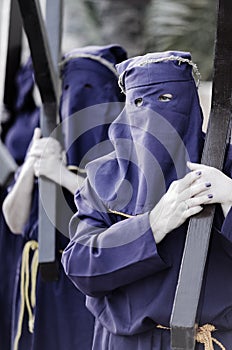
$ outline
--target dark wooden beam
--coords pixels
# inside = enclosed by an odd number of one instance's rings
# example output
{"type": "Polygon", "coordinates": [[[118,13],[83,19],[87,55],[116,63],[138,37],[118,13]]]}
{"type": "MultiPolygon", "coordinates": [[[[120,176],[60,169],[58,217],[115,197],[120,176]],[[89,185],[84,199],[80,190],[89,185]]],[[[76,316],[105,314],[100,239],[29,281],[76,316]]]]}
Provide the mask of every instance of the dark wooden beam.
{"type": "MultiPolygon", "coordinates": [[[[189,224],[182,261],[171,318],[171,345],[173,350],[193,350],[195,346],[195,335],[198,324],[197,316],[197,312],[201,289],[211,232],[215,209],[215,205],[208,205],[201,213],[191,219],[189,224]]],[[[219,0],[218,5],[218,13],[214,60],[214,71],[212,93],[211,111],[201,163],[215,167],[222,171],[226,146],[230,134],[232,85],[232,23],[231,19],[232,7],[232,2],[229,0],[219,0]]]]}
{"type": "Polygon", "coordinates": [[[8,36],[8,46],[6,60],[5,86],[4,92],[4,96],[3,101],[8,110],[12,111],[14,107],[16,92],[15,78],[21,63],[22,41],[22,21],[17,0],[11,0],[10,13],[9,29],[8,36]]]}
{"type": "MultiPolygon", "coordinates": [[[[35,79],[40,93],[41,99],[43,104],[57,103],[56,76],[54,68],[45,25],[42,15],[39,0],[18,0],[23,21],[24,28],[28,41],[29,45],[35,73],[35,79]]],[[[52,117],[51,123],[48,127],[48,132],[52,133],[54,124],[54,118],[52,117]]]]}
{"type": "MultiPolygon", "coordinates": [[[[57,126],[58,118],[58,104],[57,99],[58,93],[57,86],[58,88],[57,62],[54,62],[49,43],[45,22],[42,16],[40,5],[38,0],[18,0],[23,20],[24,28],[27,36],[32,58],[35,74],[35,78],[40,94],[42,102],[41,127],[43,137],[49,137],[52,132],[55,137],[54,130],[57,126]]],[[[41,273],[44,280],[54,280],[58,278],[58,274],[56,258],[56,197],[57,185],[48,179],[42,177],[39,181],[39,193],[40,197],[39,206],[39,232],[38,236],[39,246],[39,260],[41,273]]],[[[50,5],[55,9],[60,0],[53,1],[49,1],[50,5]]],[[[56,37],[61,38],[57,30],[56,37]]],[[[59,21],[59,18],[53,18],[53,20],[59,21]]],[[[51,41],[57,41],[54,37],[51,41]]]]}
{"type": "MultiPolygon", "coordinates": [[[[52,246],[52,251],[56,245],[56,239],[57,215],[60,215],[57,211],[57,204],[59,201],[59,186],[45,178],[41,178],[39,181],[39,187],[41,196],[41,200],[39,204],[39,232],[40,260],[40,270],[44,280],[53,280],[58,278],[58,266],[56,262],[51,262],[49,257],[51,248],[52,246]],[[49,229],[50,234],[49,241],[43,233],[49,229]]],[[[47,36],[50,49],[52,64],[53,64],[56,88],[57,99],[59,95],[60,81],[59,77],[60,75],[58,62],[60,62],[61,52],[62,23],[63,11],[63,0],[57,0],[52,2],[48,0],[46,2],[45,21],[47,36]]],[[[54,129],[59,122],[58,105],[57,100],[55,104],[43,105],[41,116],[41,124],[43,135],[48,135],[50,128],[47,122],[51,119],[46,117],[51,115],[54,122],[54,116],[56,115],[55,125],[50,126],[54,129]]],[[[56,132],[52,135],[59,139],[60,139],[60,134],[56,132]]]]}

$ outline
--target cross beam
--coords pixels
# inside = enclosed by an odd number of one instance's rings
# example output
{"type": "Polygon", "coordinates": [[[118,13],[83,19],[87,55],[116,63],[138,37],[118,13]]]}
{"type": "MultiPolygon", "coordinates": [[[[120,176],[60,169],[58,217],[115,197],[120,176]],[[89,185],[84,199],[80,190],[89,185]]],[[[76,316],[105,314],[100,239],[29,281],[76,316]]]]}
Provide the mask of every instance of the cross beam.
{"type": "MultiPolygon", "coordinates": [[[[215,205],[207,205],[201,213],[191,218],[188,229],[175,297],[171,319],[171,345],[173,350],[193,350],[195,346],[195,339],[196,329],[198,325],[197,312],[204,272],[215,209],[215,205]]],[[[201,163],[223,170],[224,159],[226,146],[230,132],[231,114],[232,72],[232,23],[231,19],[232,7],[232,2],[229,0],[218,0],[218,13],[214,60],[214,73],[213,80],[211,109],[208,127],[203,151],[201,163]]]]}
{"type": "MultiPolygon", "coordinates": [[[[42,102],[42,110],[41,127],[43,136],[48,137],[53,132],[57,125],[58,119],[58,104],[57,100],[58,92],[57,88],[58,76],[55,68],[58,62],[53,63],[53,57],[50,49],[49,42],[45,25],[38,0],[18,0],[23,21],[24,29],[26,33],[31,53],[35,74],[35,78],[40,94],[42,102]]],[[[54,280],[58,278],[58,272],[56,258],[56,197],[57,187],[55,183],[45,178],[39,179],[39,192],[40,196],[39,209],[39,231],[38,235],[39,247],[39,260],[42,277],[46,280],[54,280]]],[[[56,9],[57,3],[61,2],[58,0],[56,2],[52,2],[52,6],[56,9]]],[[[57,31],[58,38],[60,39],[59,31],[57,31]]]]}

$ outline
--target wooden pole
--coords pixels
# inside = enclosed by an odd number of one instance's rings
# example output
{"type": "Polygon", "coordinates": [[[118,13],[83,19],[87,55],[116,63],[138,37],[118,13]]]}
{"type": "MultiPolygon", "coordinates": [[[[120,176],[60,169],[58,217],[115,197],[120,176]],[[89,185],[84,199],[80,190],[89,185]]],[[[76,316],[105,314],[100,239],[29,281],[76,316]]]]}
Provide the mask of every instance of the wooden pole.
{"type": "MultiPolygon", "coordinates": [[[[58,119],[58,105],[57,98],[58,94],[57,87],[57,71],[54,64],[49,44],[48,37],[44,21],[42,17],[41,9],[38,0],[18,0],[22,16],[24,28],[27,36],[32,58],[35,74],[35,78],[40,94],[42,102],[42,112],[41,127],[43,136],[49,137],[56,127],[58,119]]],[[[39,192],[40,196],[39,209],[39,231],[38,235],[39,247],[39,262],[42,276],[46,281],[58,279],[58,273],[56,257],[56,184],[45,178],[39,179],[39,192]]],[[[51,4],[55,7],[55,1],[51,4]]]]}
{"type": "MultiPolygon", "coordinates": [[[[57,185],[51,181],[45,178],[39,178],[39,191],[41,199],[39,202],[39,251],[40,253],[39,258],[41,275],[45,281],[54,280],[58,278],[57,264],[53,260],[55,257],[51,254],[51,250],[55,253],[56,241],[57,206],[59,191],[59,189],[57,185]],[[46,236],[46,232],[50,232],[49,236],[46,236]]],[[[60,62],[61,54],[62,19],[63,5],[62,0],[57,0],[52,2],[48,0],[46,3],[45,15],[46,19],[47,39],[50,47],[51,59],[53,64],[56,88],[57,88],[56,94],[59,96],[59,92],[60,84],[58,63],[60,62]]],[[[47,117],[50,113],[44,109],[44,104],[41,112],[40,123],[43,136],[49,136],[56,127],[59,122],[58,111],[58,105],[56,101],[56,104],[50,115],[54,115],[53,124],[51,126],[47,117]]],[[[60,135],[56,134],[56,136],[59,140],[60,135]]]]}
{"type": "MultiPolygon", "coordinates": [[[[195,339],[196,329],[198,325],[197,312],[208,249],[211,232],[215,209],[215,205],[207,205],[201,213],[191,219],[189,224],[181,266],[171,318],[171,345],[173,350],[193,350],[195,346],[195,339]]],[[[232,2],[229,0],[219,0],[218,5],[218,13],[216,39],[215,44],[214,69],[211,110],[204,148],[201,163],[218,168],[222,171],[226,146],[230,134],[231,112],[232,74],[232,23],[231,19],[232,7],[232,2]]]]}

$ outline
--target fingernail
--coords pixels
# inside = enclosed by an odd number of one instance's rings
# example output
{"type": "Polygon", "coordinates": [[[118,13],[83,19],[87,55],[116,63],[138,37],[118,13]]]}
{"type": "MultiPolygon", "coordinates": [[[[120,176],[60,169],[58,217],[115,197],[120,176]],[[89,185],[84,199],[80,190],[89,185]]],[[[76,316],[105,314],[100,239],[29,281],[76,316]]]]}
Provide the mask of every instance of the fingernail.
{"type": "Polygon", "coordinates": [[[201,171],[197,171],[196,173],[199,177],[201,175],[201,171]]]}
{"type": "Polygon", "coordinates": [[[211,183],[210,182],[206,182],[208,183],[205,183],[206,188],[207,187],[211,187],[211,183]]]}
{"type": "Polygon", "coordinates": [[[212,194],[208,194],[208,198],[210,199],[214,197],[213,196],[212,194]]]}

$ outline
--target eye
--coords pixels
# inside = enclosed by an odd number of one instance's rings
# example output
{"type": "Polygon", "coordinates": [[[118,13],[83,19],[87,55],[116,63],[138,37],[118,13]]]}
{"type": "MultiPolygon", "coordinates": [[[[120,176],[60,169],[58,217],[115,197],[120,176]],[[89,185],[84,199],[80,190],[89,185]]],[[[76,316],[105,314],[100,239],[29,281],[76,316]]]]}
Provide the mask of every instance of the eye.
{"type": "Polygon", "coordinates": [[[90,89],[92,88],[92,85],[87,83],[84,85],[85,88],[90,89]]]}
{"type": "Polygon", "coordinates": [[[140,107],[143,103],[143,99],[141,98],[137,98],[137,100],[136,98],[134,102],[137,107],[140,107]]]}
{"type": "Polygon", "coordinates": [[[171,99],[172,101],[173,95],[171,94],[163,94],[159,96],[158,100],[162,102],[169,102],[171,99]]]}

